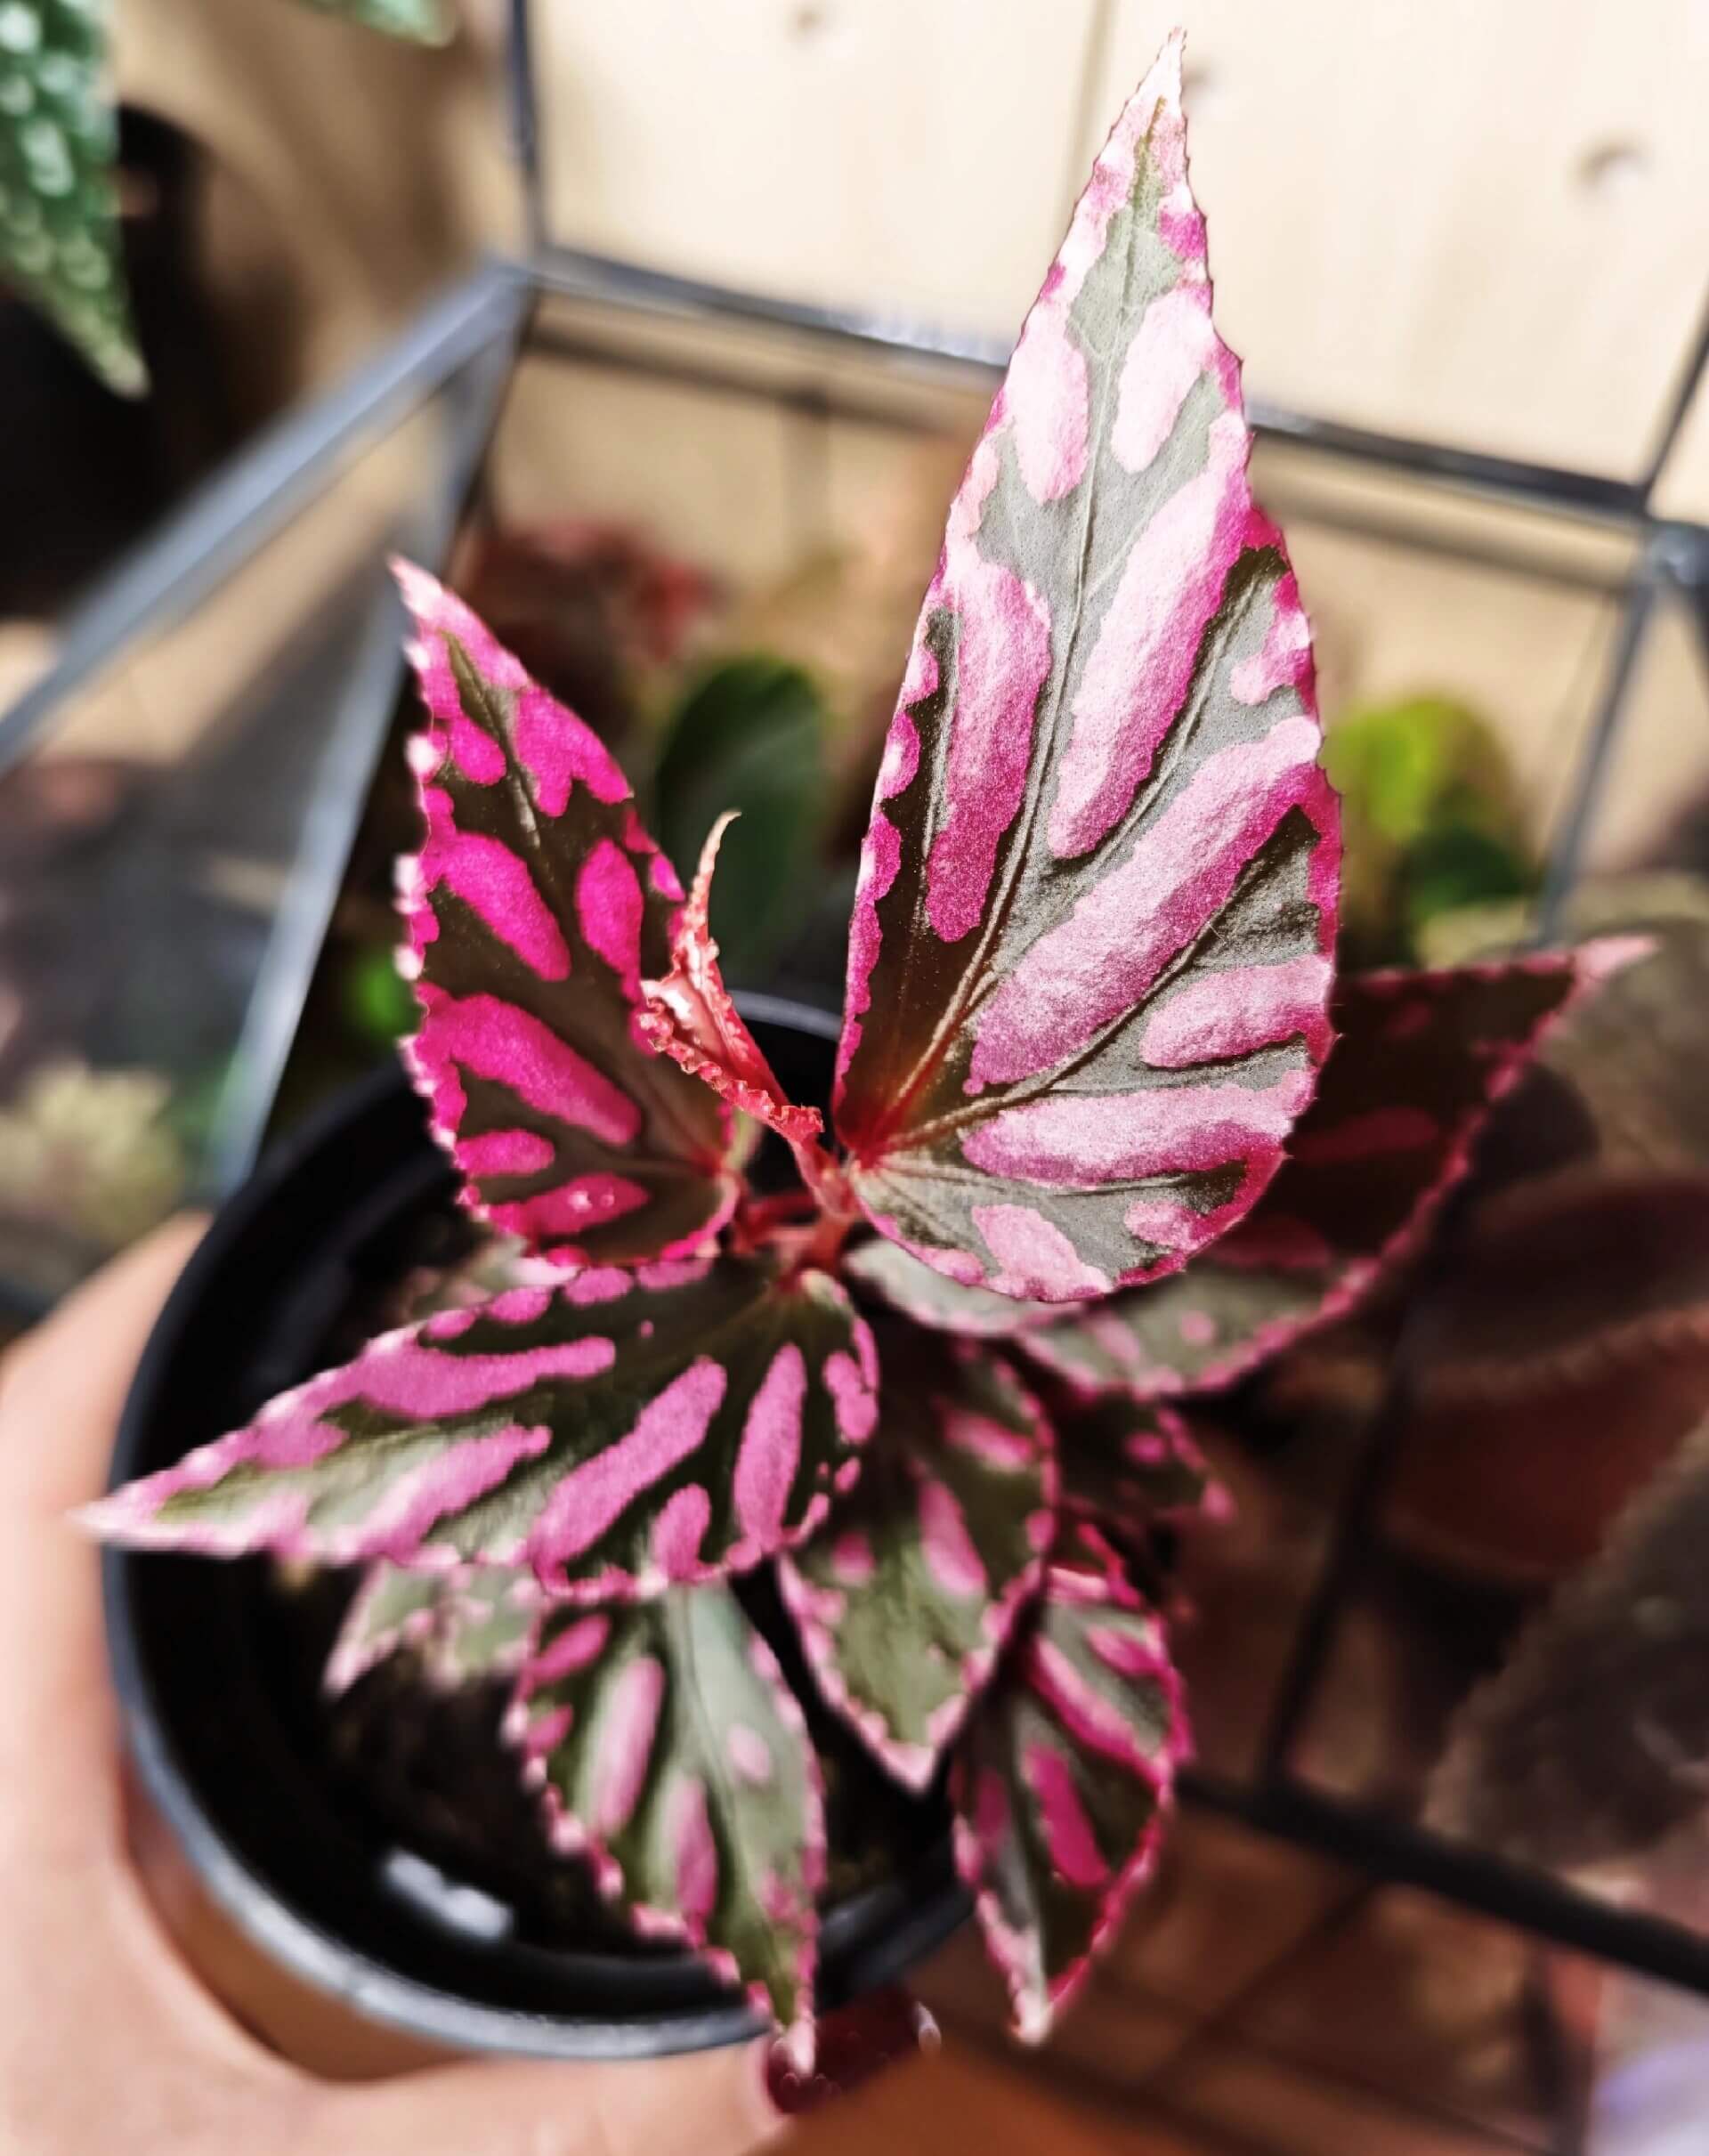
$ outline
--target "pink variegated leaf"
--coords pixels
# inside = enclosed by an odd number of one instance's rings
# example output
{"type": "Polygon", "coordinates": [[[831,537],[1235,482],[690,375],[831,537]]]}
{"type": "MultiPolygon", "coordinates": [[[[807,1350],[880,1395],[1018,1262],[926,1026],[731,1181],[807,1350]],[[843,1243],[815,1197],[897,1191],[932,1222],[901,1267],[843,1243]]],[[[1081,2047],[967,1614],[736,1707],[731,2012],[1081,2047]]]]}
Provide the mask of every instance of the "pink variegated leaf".
{"type": "Polygon", "coordinates": [[[1110,1940],[1131,1896],[1151,1870],[1178,1766],[1190,1748],[1179,1687],[1161,1621],[1115,1568],[1053,1561],[1014,1655],[1008,1681],[985,1692],[956,1757],[951,1785],[957,1865],[972,1888],[987,1948],[1008,1984],[1016,2031],[1030,2042],[1041,2039],[1089,1971],[1090,1957],[1110,1940]]]}
{"type": "Polygon", "coordinates": [[[1276,1170],[1326,1050],[1338,857],[1336,802],[1322,774],[1308,627],[1279,533],[1252,502],[1237,364],[1212,328],[1203,223],[1187,183],[1178,42],[1173,41],[1116,124],[1032,314],[955,503],[884,755],[854,906],[835,1111],[857,1200],[879,1229],[958,1281],[1051,1301],[1083,1300],[1174,1271],[1248,1212],[1276,1170]]]}
{"type": "Polygon", "coordinates": [[[1031,1328],[1057,1322],[1063,1315],[1059,1305],[1023,1301],[982,1286],[958,1282],[881,1236],[856,1244],[842,1257],[843,1275],[919,1325],[966,1338],[1005,1340],[1031,1328]]]}
{"type": "Polygon", "coordinates": [[[325,1669],[323,1683],[328,1694],[342,1693],[377,1665],[406,1649],[421,1649],[430,1641],[437,1624],[444,1583],[434,1574],[411,1571],[377,1561],[369,1566],[347,1609],[325,1669]]]}
{"type": "Polygon", "coordinates": [[[326,1689],[336,1695],[380,1662],[403,1649],[417,1654],[424,1674],[447,1689],[514,1673],[537,1625],[545,1601],[531,1573],[510,1568],[479,1568],[451,1574],[411,1569],[377,1560],[369,1564],[347,1611],[325,1673],[326,1689]]]}
{"type": "Polygon", "coordinates": [[[466,607],[417,569],[397,571],[418,631],[411,651],[431,725],[412,748],[427,830],[420,857],[401,868],[401,900],[423,1025],[405,1052],[438,1139],[459,1166],[474,1211],[563,1261],[621,1261],[690,1253],[704,1244],[733,1208],[739,1191],[728,1110],[700,1083],[653,1052],[640,1029],[643,977],[663,970],[683,895],[674,871],[639,823],[627,782],[593,732],[535,684],[466,607]]]}
{"type": "Polygon", "coordinates": [[[728,812],[717,821],[708,837],[689,898],[680,912],[671,943],[669,971],[661,979],[643,981],[644,1002],[637,1023],[654,1051],[670,1058],[728,1102],[777,1132],[793,1145],[814,1141],[823,1129],[819,1110],[790,1104],[724,985],[709,919],[711,882],[722,839],[735,813],[728,812]]]}
{"type": "Polygon", "coordinates": [[[1252,1214],[1180,1275],[1112,1298],[1096,1309],[1026,1333],[1019,1343],[1025,1354],[1083,1391],[1123,1390],[1140,1398],[1209,1390],[1229,1384],[1315,1327],[1351,1312],[1387,1273],[1414,1252],[1446,1193],[1466,1174],[1474,1140],[1494,1105],[1526,1068],[1546,1029],[1582,994],[1643,950],[1631,939],[1606,939],[1569,954],[1543,955],[1438,972],[1371,974],[1340,984],[1332,1014],[1339,1038],[1313,1103],[1294,1131],[1289,1159],[1252,1214]]]}
{"type": "Polygon", "coordinates": [[[1055,1471],[1050,1433],[1036,1402],[989,1352],[890,1320],[877,1332],[882,1373],[879,1418],[859,1484],[815,1539],[779,1567],[780,1584],[821,1692],[900,1781],[923,1789],[987,1681],[1017,1616],[1038,1586],[1054,1530],[1055,1471]]]}
{"type": "Polygon", "coordinates": [[[1059,1394],[1051,1404],[1057,1420],[1061,1501],[1065,1511],[1101,1525],[1125,1542],[1146,1541],[1158,1525],[1176,1525],[1196,1517],[1213,1519],[1227,1516],[1232,1501],[1214,1474],[1187,1414],[1160,1402],[1138,1402],[1115,1393],[1087,1401],[1059,1394]]]}
{"type": "Polygon", "coordinates": [[[836,1283],[818,1271],[788,1271],[772,1260],[725,1257],[582,1272],[555,1288],[515,1288],[475,1309],[448,1310],[373,1341],[352,1362],[275,1399],[249,1424],[86,1510],[87,1522],[112,1541],[229,1556],[262,1549],[332,1564],[378,1558],[415,1569],[452,1571],[465,1564],[528,1567],[549,1593],[579,1601],[655,1594],[670,1584],[742,1570],[811,1534],[859,1470],[860,1447],[876,1419],[876,1367],[870,1333],[836,1283]]]}
{"type": "Polygon", "coordinates": [[[482,1567],[459,1572],[442,1582],[437,1624],[426,1649],[425,1666],[433,1681],[448,1689],[515,1674],[528,1651],[547,1604],[533,1573],[514,1567],[482,1567]]]}
{"type": "Polygon", "coordinates": [[[506,1729],[522,1752],[525,1775],[541,1788],[549,1829],[558,1848],[590,1860],[597,1881],[644,1935],[685,1939],[786,2031],[798,2065],[810,2065],[818,1923],[815,1899],[825,1879],[825,1836],[820,1771],[799,1705],[788,1690],[774,1657],[728,1589],[717,1585],[674,1590],[650,1604],[593,1612],[550,1611],[514,1693],[506,1729]]]}

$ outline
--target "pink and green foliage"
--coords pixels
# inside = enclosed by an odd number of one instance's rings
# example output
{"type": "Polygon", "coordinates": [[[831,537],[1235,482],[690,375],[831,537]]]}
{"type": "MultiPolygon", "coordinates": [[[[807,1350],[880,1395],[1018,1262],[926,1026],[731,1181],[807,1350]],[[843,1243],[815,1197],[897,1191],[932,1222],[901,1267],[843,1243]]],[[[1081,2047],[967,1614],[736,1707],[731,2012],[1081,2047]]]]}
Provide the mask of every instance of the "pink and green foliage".
{"type": "Polygon", "coordinates": [[[813,1269],[787,1270],[774,1257],[704,1256],[625,1269],[607,1266],[568,1273],[557,1288],[514,1288],[474,1309],[445,1311],[372,1342],[354,1361],[271,1402],[255,1422],[91,1508],[95,1527],[126,1541],[230,1556],[260,1549],[332,1564],[374,1559],[427,1571],[477,1564],[529,1568],[547,1593],[575,1601],[655,1594],[669,1585],[746,1569],[812,1532],[827,1513],[838,1482],[852,1479],[876,1414],[871,1336],[837,1282],[813,1269]]]}
{"type": "Polygon", "coordinates": [[[1236,364],[1212,328],[1203,226],[1187,185],[1178,44],[1171,43],[1101,155],[955,501],[879,775],[854,918],[831,1144],[816,1106],[790,1101],[724,986],[707,920],[717,830],[686,901],[605,749],[430,577],[402,571],[428,726],[414,748],[426,835],[403,880],[406,953],[423,1016],[408,1062],[474,1215],[518,1246],[445,1281],[439,1308],[263,1408],[252,1422],[93,1508],[99,1531],[135,1544],[367,1565],[327,1674],[337,1690],[401,1650],[437,1684],[506,1683],[510,1730],[565,1860],[585,1861],[643,1933],[687,1940],[808,2047],[824,1837],[815,1746],[750,1609],[794,1627],[818,1702],[909,1787],[950,1787],[957,1853],[1025,2032],[1041,2035],[1148,1868],[1187,1733],[1161,1615],[1169,1534],[1227,1507],[1194,1438],[1194,1396],[1223,1385],[1396,1275],[1549,1017],[1629,949],[1332,985],[1336,804],[1320,774],[1307,624],[1278,535],[1251,501],[1236,364]],[[744,1167],[756,1122],[783,1140],[804,1187],[758,1196],[744,1167]],[[778,1595],[729,1585],[767,1567],[778,1595]]]}
{"type": "Polygon", "coordinates": [[[509,1568],[483,1566],[450,1574],[416,1570],[377,1560],[369,1565],[351,1603],[325,1670],[328,1692],[343,1692],[378,1663],[401,1650],[414,1650],[428,1677],[447,1688],[508,1673],[520,1666],[538,1624],[544,1600],[532,1573],[509,1568]]]}
{"type": "Polygon", "coordinates": [[[1120,1574],[1078,1560],[1052,1564],[1017,1646],[1007,1682],[986,1692],[975,1711],[952,1783],[957,1865],[973,1889],[986,1941],[1007,1982],[1018,2031],[1041,2038],[1151,1868],[1178,1765],[1189,1748],[1179,1686],[1159,1618],[1120,1574]]]}
{"type": "Polygon", "coordinates": [[[596,1613],[554,1608],[542,1625],[514,1694],[509,1726],[527,1778],[541,1786],[556,1846],[590,1862],[599,1884],[625,1907],[644,1936],[686,1938],[732,1981],[740,1980],[810,2057],[812,1994],[825,1845],[821,1773],[801,1710],[768,1647],[727,1586],[674,1590],[646,1604],[596,1613]]]}
{"type": "Polygon", "coordinates": [[[1232,1500],[1213,1474],[1189,1414],[1174,1406],[1114,1393],[1058,1409],[1059,1419],[1073,1434],[1062,1463],[1059,1501],[1065,1518],[1093,1525],[1124,1545],[1147,1552],[1156,1528],[1226,1517],[1232,1500]]]}
{"type": "Polygon", "coordinates": [[[783,1593],[822,1693],[900,1781],[925,1787],[990,1674],[1019,1611],[1036,1591],[1053,1535],[1057,1483],[1052,1436],[1037,1403],[1004,1366],[970,1342],[929,1335],[892,1320],[877,1328],[882,1378],[878,1425],[858,1485],[825,1530],[779,1568],[783,1593]]]}
{"type": "Polygon", "coordinates": [[[1174,1271],[1248,1212],[1275,1171],[1326,1049],[1338,856],[1334,798],[1321,772],[1308,627],[1278,532],[1251,500],[1237,364],[1212,327],[1203,226],[1187,183],[1178,46],[1172,44],[1118,120],[1033,312],[951,515],[884,758],[854,912],[836,1111],[855,1197],[875,1225],[955,1280],[1049,1301],[1081,1300],[1174,1271]]]}
{"type": "Polygon", "coordinates": [[[595,736],[535,685],[466,607],[418,570],[404,566],[399,574],[418,628],[411,652],[431,725],[416,747],[427,836],[419,857],[401,869],[401,893],[423,1024],[406,1051],[440,1139],[458,1165],[473,1205],[493,1223],[567,1260],[632,1260],[690,1252],[730,1216],[741,1186],[730,1163],[730,1114],[715,1096],[653,1052],[642,1029],[643,977],[665,973],[683,893],[674,871],[639,823],[628,782],[595,736]]]}
{"type": "Polygon", "coordinates": [[[1331,1010],[1337,1038],[1316,1096],[1294,1131],[1287,1161],[1255,1211],[1195,1265],[1149,1292],[1114,1296],[1092,1311],[1028,1332],[1022,1346],[1029,1356],[1084,1390],[1120,1390],[1142,1398],[1217,1390],[1230,1384],[1315,1327],[1349,1311],[1416,1246],[1444,1197],[1468,1172],[1473,1141],[1495,1103],[1526,1068],[1543,1032],[1604,972],[1632,956],[1631,945],[1609,940],[1574,953],[1445,972],[1368,974],[1342,983],[1331,1010]]]}

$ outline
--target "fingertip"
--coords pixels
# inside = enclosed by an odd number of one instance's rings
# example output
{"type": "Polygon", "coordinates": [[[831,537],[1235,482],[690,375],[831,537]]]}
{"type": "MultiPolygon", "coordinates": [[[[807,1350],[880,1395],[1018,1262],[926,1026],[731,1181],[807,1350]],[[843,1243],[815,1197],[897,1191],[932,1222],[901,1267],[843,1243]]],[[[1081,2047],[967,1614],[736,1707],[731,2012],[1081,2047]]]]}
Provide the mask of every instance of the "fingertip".
{"type": "Polygon", "coordinates": [[[817,2109],[867,2082],[887,2068],[938,2047],[939,2030],[930,2012],[902,1988],[891,1985],[829,2015],[819,2024],[811,2064],[805,2064],[787,2039],[773,2039],[765,2046],[765,2093],[774,2115],[786,2120],[817,2109]]]}

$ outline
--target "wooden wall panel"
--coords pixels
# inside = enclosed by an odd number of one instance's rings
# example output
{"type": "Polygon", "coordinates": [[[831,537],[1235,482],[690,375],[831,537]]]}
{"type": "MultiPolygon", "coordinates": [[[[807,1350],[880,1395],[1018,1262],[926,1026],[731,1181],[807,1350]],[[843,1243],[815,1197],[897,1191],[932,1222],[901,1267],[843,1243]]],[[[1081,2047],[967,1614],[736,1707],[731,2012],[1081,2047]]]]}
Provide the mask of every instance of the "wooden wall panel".
{"type": "Polygon", "coordinates": [[[1616,602],[1605,595],[1533,574],[1505,572],[1487,563],[1420,551],[1403,541],[1354,533],[1296,515],[1287,520],[1288,540],[1315,632],[1322,704],[1329,724],[1359,704],[1438,693],[1470,704],[1497,729],[1511,758],[1525,820],[1541,844],[1559,815],[1590,717],[1617,617],[1616,602]]]}
{"type": "Polygon", "coordinates": [[[1220,318],[1258,394],[1342,420],[1628,476],[1640,469],[1697,324],[1709,260],[1709,11],[1689,0],[1652,0],[1637,11],[1600,0],[1315,0],[1309,10],[1277,9],[1267,0],[1114,0],[1115,15],[1081,153],[1084,163],[1172,21],[1186,21],[1195,179],[1209,215],[1220,318]]]}
{"type": "Polygon", "coordinates": [[[784,575],[816,536],[803,525],[792,466],[795,444],[790,414],[762,397],[717,391],[589,361],[535,358],[519,367],[494,442],[489,470],[494,511],[507,524],[593,516],[636,525],[684,558],[707,567],[741,591],[784,575]]]}
{"type": "Polygon", "coordinates": [[[1069,166],[1079,129],[1095,0],[730,0],[693,8],[674,0],[547,1],[537,8],[553,226],[561,238],[658,265],[814,301],[903,312],[914,318],[1010,336],[1053,254],[1069,208],[1069,166]]]}

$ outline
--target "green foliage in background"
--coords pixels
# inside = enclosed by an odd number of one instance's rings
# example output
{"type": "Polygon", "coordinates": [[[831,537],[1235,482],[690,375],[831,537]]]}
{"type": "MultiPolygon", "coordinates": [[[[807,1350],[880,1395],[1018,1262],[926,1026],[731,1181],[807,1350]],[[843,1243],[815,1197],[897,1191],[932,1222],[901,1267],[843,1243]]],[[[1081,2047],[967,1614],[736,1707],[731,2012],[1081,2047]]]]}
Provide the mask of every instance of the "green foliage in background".
{"type": "MultiPolygon", "coordinates": [[[[113,169],[118,133],[107,64],[107,0],[0,0],[0,277],[54,324],[107,385],[119,394],[140,395],[148,385],[126,290],[113,169]]],[[[317,9],[411,41],[439,45],[450,35],[450,20],[440,0],[305,0],[317,9]]]]}
{"type": "Polygon", "coordinates": [[[317,11],[338,16],[358,25],[410,42],[436,45],[447,43],[452,33],[452,18],[442,0],[303,0],[317,11]]]}
{"type": "Polygon", "coordinates": [[[410,985],[401,976],[393,948],[360,948],[349,955],[341,976],[339,993],[343,1017],[350,1031],[364,1044],[386,1049],[414,1031],[420,1018],[410,985]]]}
{"type": "Polygon", "coordinates": [[[147,380],[132,330],[119,251],[117,203],[111,175],[117,127],[106,83],[104,0],[0,0],[0,274],[74,343],[103,381],[118,393],[139,394],[147,380]]]}
{"type": "Polygon", "coordinates": [[[751,654],[720,664],[690,688],[668,720],[654,777],[654,829],[686,883],[711,824],[725,806],[741,811],[722,845],[710,920],[728,978],[751,985],[808,917],[822,878],[822,841],[830,788],[824,749],[830,717],[812,679],[794,665],[751,654]]]}
{"type": "Polygon", "coordinates": [[[1511,770],[1494,731],[1475,712],[1446,698],[1417,697],[1347,713],[1329,729],[1324,763],[1343,798],[1343,938],[1348,950],[1362,963],[1414,961],[1424,925],[1442,913],[1482,902],[1525,897],[1536,888],[1539,871],[1523,840],[1511,770]]]}

